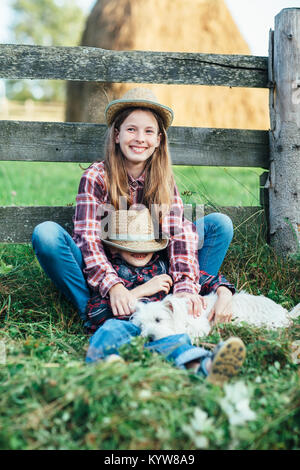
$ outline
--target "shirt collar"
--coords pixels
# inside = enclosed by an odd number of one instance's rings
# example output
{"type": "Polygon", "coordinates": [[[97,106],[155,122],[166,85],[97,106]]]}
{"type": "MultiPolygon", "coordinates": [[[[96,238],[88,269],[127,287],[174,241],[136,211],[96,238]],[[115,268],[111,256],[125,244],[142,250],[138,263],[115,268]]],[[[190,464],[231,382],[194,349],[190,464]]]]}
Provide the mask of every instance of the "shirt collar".
{"type": "Polygon", "coordinates": [[[144,186],[145,178],[145,170],[139,177],[135,179],[132,175],[128,174],[128,178],[129,184],[130,186],[135,187],[139,186],[142,187],[144,186]]]}

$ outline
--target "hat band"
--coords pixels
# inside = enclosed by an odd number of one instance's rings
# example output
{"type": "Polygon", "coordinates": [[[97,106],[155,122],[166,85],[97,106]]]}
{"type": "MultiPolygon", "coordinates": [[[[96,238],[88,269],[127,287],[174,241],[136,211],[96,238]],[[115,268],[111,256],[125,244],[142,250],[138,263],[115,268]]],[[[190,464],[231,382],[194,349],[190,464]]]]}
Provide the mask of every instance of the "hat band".
{"type": "Polygon", "coordinates": [[[109,239],[111,240],[128,241],[132,241],[136,242],[141,241],[149,241],[154,240],[154,238],[153,234],[142,234],[138,235],[136,234],[132,235],[128,234],[110,234],[109,239]]]}

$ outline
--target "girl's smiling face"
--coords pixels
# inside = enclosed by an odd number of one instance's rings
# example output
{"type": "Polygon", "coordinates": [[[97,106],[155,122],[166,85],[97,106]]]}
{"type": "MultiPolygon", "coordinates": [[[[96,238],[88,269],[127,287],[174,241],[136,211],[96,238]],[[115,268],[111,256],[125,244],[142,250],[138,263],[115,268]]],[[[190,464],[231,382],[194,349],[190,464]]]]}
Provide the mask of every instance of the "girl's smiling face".
{"type": "Polygon", "coordinates": [[[120,127],[120,130],[116,130],[115,142],[120,145],[121,151],[125,158],[125,162],[128,172],[134,177],[138,177],[143,171],[146,161],[151,157],[155,150],[160,144],[160,135],[157,121],[151,111],[137,109],[130,114],[123,122],[120,127]]]}

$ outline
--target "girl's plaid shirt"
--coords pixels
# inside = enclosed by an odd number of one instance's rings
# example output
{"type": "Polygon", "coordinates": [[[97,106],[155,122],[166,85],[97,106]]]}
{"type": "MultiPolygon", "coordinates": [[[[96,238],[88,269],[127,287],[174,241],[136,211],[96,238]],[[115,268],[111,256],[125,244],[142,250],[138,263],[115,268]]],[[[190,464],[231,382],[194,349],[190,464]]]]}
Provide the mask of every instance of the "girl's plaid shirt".
{"type": "MultiPolygon", "coordinates": [[[[119,277],[124,281],[125,287],[130,290],[148,281],[157,275],[166,274],[168,270],[168,262],[164,256],[164,251],[154,255],[146,267],[135,267],[130,265],[123,260],[119,254],[111,255],[111,262],[119,277]]],[[[108,295],[103,299],[100,294],[95,294],[89,300],[86,310],[86,320],[84,325],[88,333],[94,333],[105,321],[111,318],[116,318],[128,321],[129,317],[119,316],[114,316],[111,309],[108,295]]],[[[227,287],[234,294],[236,289],[232,284],[228,282],[224,276],[220,274],[216,276],[210,275],[203,271],[200,271],[200,282],[201,286],[200,295],[207,295],[211,292],[215,292],[221,285],[227,287]]],[[[167,295],[162,291],[152,296],[141,299],[144,301],[160,301],[167,295]]]]}
{"type": "MultiPolygon", "coordinates": [[[[81,179],[76,200],[76,209],[74,219],[74,227],[73,238],[76,244],[80,247],[85,264],[84,271],[89,287],[100,294],[104,298],[112,286],[118,283],[124,283],[119,277],[106,255],[100,237],[101,207],[110,203],[105,180],[105,167],[104,162],[95,162],[85,171],[81,179]]],[[[182,292],[199,293],[198,234],[193,223],[184,218],[184,208],[177,187],[175,187],[173,203],[169,214],[163,218],[161,231],[169,235],[168,255],[170,264],[169,271],[174,283],[174,292],[182,292]]],[[[139,178],[135,180],[129,175],[129,187],[133,204],[142,204],[144,184],[144,173],[139,178]]]]}

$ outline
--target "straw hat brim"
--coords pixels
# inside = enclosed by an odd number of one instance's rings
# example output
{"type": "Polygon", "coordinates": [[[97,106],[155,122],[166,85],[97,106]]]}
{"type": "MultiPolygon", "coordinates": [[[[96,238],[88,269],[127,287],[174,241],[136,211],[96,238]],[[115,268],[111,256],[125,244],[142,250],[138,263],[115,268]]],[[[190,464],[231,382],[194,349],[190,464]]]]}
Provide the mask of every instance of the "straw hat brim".
{"type": "Polygon", "coordinates": [[[129,107],[140,107],[152,109],[158,113],[162,118],[166,129],[170,126],[173,120],[174,116],[172,109],[166,106],[156,102],[148,100],[140,99],[119,99],[110,102],[107,106],[105,110],[105,114],[107,125],[110,126],[114,120],[115,116],[121,111],[129,107]]]}
{"type": "Polygon", "coordinates": [[[101,239],[107,245],[115,247],[129,252],[144,253],[154,252],[162,250],[166,248],[168,244],[169,240],[165,239],[157,241],[156,240],[142,241],[144,242],[138,241],[125,241],[101,239]]]}

